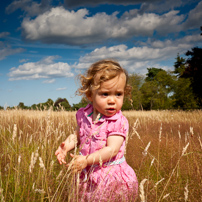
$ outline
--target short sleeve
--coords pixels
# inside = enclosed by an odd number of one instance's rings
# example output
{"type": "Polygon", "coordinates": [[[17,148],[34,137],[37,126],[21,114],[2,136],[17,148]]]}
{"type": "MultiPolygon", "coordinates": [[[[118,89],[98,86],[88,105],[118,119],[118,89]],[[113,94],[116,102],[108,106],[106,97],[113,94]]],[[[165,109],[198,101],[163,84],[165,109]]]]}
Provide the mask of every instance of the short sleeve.
{"type": "Polygon", "coordinates": [[[128,133],[129,127],[128,120],[122,115],[120,118],[114,121],[110,121],[108,124],[107,131],[107,137],[114,135],[119,135],[124,137],[125,139],[128,133]]]}
{"type": "Polygon", "coordinates": [[[83,119],[84,113],[84,108],[80,108],[77,112],[76,114],[76,118],[78,126],[81,127],[81,123],[83,119]]]}

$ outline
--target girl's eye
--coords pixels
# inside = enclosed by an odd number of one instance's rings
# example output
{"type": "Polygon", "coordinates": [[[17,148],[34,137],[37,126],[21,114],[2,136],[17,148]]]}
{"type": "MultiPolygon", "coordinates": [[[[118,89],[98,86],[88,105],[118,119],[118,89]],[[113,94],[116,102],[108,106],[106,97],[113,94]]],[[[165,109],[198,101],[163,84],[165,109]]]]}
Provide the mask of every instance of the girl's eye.
{"type": "Polygon", "coordinates": [[[121,94],[123,93],[117,93],[116,96],[118,96],[118,97],[123,95],[121,94]]]}
{"type": "Polygon", "coordinates": [[[108,96],[108,93],[104,93],[101,95],[105,96],[108,96]]]}

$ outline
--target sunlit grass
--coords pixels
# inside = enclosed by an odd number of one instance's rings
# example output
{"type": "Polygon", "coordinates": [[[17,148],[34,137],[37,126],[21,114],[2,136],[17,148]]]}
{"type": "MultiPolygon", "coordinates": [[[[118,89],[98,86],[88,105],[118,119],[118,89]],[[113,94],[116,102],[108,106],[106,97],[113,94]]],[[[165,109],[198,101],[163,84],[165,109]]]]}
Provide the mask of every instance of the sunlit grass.
{"type": "MultiPolygon", "coordinates": [[[[202,201],[202,111],[185,112],[181,111],[130,111],[123,114],[128,118],[130,129],[127,146],[126,157],[128,163],[136,172],[140,187],[138,201],[144,200],[149,201],[202,201]]],[[[15,110],[6,111],[0,110],[0,197],[1,201],[69,201],[72,199],[79,200],[75,182],[77,176],[72,175],[70,171],[66,168],[58,164],[54,154],[56,149],[63,140],[74,131],[76,125],[75,112],[68,112],[62,111],[58,112],[48,111],[37,111],[15,110]]]]}

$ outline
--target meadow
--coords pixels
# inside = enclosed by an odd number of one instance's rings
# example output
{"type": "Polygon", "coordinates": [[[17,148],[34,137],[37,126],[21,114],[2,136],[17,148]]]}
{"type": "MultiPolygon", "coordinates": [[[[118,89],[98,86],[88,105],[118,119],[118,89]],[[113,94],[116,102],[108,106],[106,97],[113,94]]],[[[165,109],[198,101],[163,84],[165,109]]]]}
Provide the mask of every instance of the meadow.
{"type": "MultiPolygon", "coordinates": [[[[196,111],[127,111],[123,112],[128,119],[130,127],[129,134],[127,140],[127,147],[125,156],[128,163],[135,171],[139,182],[139,195],[137,201],[159,202],[162,201],[186,201],[195,202],[202,201],[202,111],[196,111]]],[[[60,201],[69,201],[73,198],[75,183],[75,176],[64,166],[59,165],[54,154],[61,142],[69,135],[73,132],[76,125],[75,112],[69,112],[63,111],[57,112],[50,110],[44,111],[16,110],[0,110],[0,200],[5,202],[12,201],[60,201]]],[[[67,155],[67,161],[71,159],[67,155]]],[[[76,201],[80,201],[78,197],[76,201]]]]}

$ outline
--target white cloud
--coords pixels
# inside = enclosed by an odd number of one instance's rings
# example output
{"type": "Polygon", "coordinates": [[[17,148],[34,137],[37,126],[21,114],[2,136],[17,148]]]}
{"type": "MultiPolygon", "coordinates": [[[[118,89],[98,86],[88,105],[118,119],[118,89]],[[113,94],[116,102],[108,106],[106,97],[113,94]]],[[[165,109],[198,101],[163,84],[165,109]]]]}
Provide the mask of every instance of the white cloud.
{"type": "Polygon", "coordinates": [[[87,68],[94,62],[98,60],[109,58],[117,60],[127,69],[132,72],[137,71],[145,71],[145,69],[154,66],[160,66],[157,64],[166,61],[172,59],[176,57],[178,53],[183,54],[189,49],[193,48],[193,44],[197,44],[202,43],[202,37],[199,35],[190,35],[173,41],[171,40],[160,41],[158,40],[154,41],[148,40],[146,44],[148,44],[141,47],[134,47],[130,48],[123,44],[115,46],[109,47],[105,47],[98,48],[86,55],[80,58],[79,63],[74,65],[75,68],[87,68]]]}
{"type": "Polygon", "coordinates": [[[154,31],[156,31],[161,34],[165,34],[173,32],[176,32],[180,30],[180,25],[184,19],[184,15],[179,15],[179,11],[171,11],[162,15],[158,15],[153,13],[145,13],[141,15],[136,13],[132,11],[124,13],[119,19],[116,12],[111,15],[107,15],[106,13],[98,13],[93,16],[89,17],[88,14],[89,14],[87,9],[80,9],[77,11],[70,11],[66,10],[62,7],[55,7],[32,20],[29,18],[25,18],[22,23],[22,27],[23,35],[26,40],[37,41],[37,40],[41,41],[45,43],[60,43],[74,45],[81,45],[93,43],[98,43],[103,42],[109,39],[113,39],[117,40],[122,39],[128,40],[133,37],[141,35],[142,36],[152,36],[154,31]]]}
{"type": "Polygon", "coordinates": [[[18,68],[15,67],[11,68],[9,74],[8,72],[9,79],[10,81],[17,80],[23,80],[44,79],[48,79],[60,77],[72,77],[73,75],[73,73],[71,71],[71,67],[66,63],[60,62],[56,63],[55,64],[53,60],[57,58],[56,56],[49,56],[40,61],[33,63],[35,62],[24,63],[24,64],[17,67],[18,68]]]}
{"type": "Polygon", "coordinates": [[[66,90],[68,88],[64,87],[62,88],[58,88],[55,90],[59,91],[66,90]]]}

